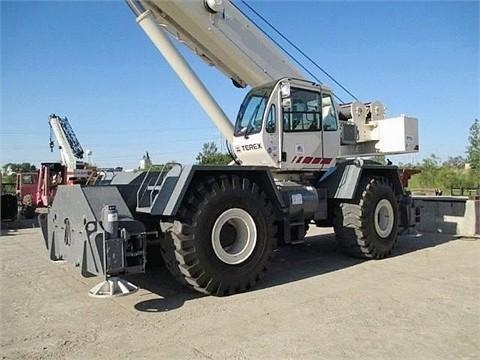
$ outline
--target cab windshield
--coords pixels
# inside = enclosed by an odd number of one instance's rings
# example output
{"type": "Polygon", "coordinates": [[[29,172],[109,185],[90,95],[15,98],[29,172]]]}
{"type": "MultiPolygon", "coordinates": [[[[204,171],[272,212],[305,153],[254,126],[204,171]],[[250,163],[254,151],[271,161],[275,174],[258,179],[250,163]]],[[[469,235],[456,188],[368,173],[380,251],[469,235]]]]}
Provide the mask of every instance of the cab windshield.
{"type": "Polygon", "coordinates": [[[253,89],[247,96],[241,105],[235,126],[235,136],[246,136],[260,132],[262,125],[262,121],[267,103],[273,88],[268,86],[268,88],[262,87],[264,88],[253,89]]]}

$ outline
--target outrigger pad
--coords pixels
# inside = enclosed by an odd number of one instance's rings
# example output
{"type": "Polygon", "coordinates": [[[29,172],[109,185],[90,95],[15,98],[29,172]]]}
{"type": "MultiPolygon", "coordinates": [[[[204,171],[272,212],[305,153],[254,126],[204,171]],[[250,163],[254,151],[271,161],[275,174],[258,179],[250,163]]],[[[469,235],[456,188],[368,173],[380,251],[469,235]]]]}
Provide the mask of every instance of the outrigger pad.
{"type": "Polygon", "coordinates": [[[95,286],[89,290],[89,294],[91,297],[102,298],[108,298],[128,295],[133,293],[137,291],[138,287],[127,281],[123,279],[116,277],[111,277],[95,286]]]}

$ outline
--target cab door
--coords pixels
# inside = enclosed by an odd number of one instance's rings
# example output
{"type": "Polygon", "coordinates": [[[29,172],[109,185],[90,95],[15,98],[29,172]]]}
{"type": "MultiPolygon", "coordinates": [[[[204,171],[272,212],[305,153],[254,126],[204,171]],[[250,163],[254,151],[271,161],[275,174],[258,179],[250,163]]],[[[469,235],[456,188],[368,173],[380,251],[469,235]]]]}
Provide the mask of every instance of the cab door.
{"type": "Polygon", "coordinates": [[[322,167],[323,155],[323,138],[321,122],[322,100],[320,92],[308,89],[292,87],[290,91],[290,98],[282,100],[281,116],[282,122],[282,159],[281,168],[285,170],[317,170],[322,167]]]}
{"type": "Polygon", "coordinates": [[[277,120],[281,118],[281,109],[279,108],[280,98],[280,93],[279,88],[277,85],[272,92],[272,93],[266,108],[263,124],[263,145],[270,162],[270,163],[266,165],[274,168],[281,168],[281,134],[282,134],[280,122],[277,120]]]}
{"type": "Polygon", "coordinates": [[[323,156],[323,168],[328,168],[335,165],[335,161],[340,151],[340,135],[338,117],[338,113],[331,94],[329,93],[322,93],[322,134],[323,156]]]}

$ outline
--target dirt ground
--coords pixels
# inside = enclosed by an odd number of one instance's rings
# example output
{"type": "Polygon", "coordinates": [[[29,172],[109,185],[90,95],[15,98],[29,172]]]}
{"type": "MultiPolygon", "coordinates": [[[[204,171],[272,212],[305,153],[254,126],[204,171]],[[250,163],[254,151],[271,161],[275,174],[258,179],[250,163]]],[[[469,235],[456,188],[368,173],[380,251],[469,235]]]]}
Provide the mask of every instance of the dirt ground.
{"type": "Polygon", "coordinates": [[[396,359],[480,359],[480,243],[478,239],[462,238],[458,239],[438,234],[425,234],[421,237],[402,237],[391,258],[380,261],[359,261],[343,255],[337,248],[332,233],[313,229],[307,243],[278,250],[266,278],[251,292],[223,298],[203,296],[183,288],[161,267],[151,268],[146,274],[133,276],[128,279],[141,288],[136,294],[113,299],[93,299],[88,296],[88,290],[102,279],[96,278],[82,278],[77,268],[65,262],[49,262],[38,227],[14,231],[3,231],[0,241],[1,279],[0,285],[1,325],[1,359],[124,359],[291,359],[310,358],[341,359],[345,358],[396,359]]]}

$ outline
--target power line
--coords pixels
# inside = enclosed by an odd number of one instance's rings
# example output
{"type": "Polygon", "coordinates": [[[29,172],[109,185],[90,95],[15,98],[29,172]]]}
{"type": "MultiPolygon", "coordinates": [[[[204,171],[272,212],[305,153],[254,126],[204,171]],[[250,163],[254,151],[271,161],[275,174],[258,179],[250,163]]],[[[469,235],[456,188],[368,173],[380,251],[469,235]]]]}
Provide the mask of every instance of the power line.
{"type": "MultiPolygon", "coordinates": [[[[149,130],[149,133],[154,133],[158,134],[183,131],[192,130],[196,131],[199,130],[209,130],[216,131],[217,129],[212,126],[195,126],[195,128],[189,127],[170,128],[166,129],[162,129],[154,130],[156,129],[149,130]]],[[[129,134],[133,131],[130,129],[98,129],[98,128],[94,131],[81,131],[80,134],[99,134],[103,136],[105,131],[112,134],[129,134]]],[[[4,131],[0,131],[0,135],[10,136],[11,135],[26,135],[30,136],[35,135],[42,136],[45,134],[37,132],[27,132],[19,130],[6,130],[4,131]]]]}
{"type": "MultiPolygon", "coordinates": [[[[242,3],[256,15],[264,22],[278,35],[314,65],[318,69],[323,73],[337,85],[354,99],[357,101],[359,101],[357,97],[352,93],[338,81],[329,73],[296,45],[291,41],[284,35],[273,25],[264,17],[250,5],[244,0],[241,0],[242,3]]],[[[249,19],[251,21],[266,35],[278,46],[278,42],[272,39],[272,37],[259,27],[256,23],[249,19]]],[[[280,46],[280,48],[288,54],[294,61],[298,63],[292,56],[289,52],[287,52],[284,48],[280,46]]],[[[335,95],[338,100],[342,102],[339,98],[335,95]]],[[[310,71],[306,71],[311,75],[312,75],[310,71]]],[[[315,76],[314,78],[321,83],[315,76]]],[[[302,64],[302,69],[305,69],[302,64]]],[[[237,9],[239,8],[235,6],[237,9]]]]}
{"type": "MultiPolygon", "coordinates": [[[[322,84],[322,81],[305,66],[297,59],[284,47],[277,41],[259,26],[257,24],[253,19],[246,14],[232,2],[232,5],[239,11],[250,21],[269,39],[278,47],[285,53],[302,69],[311,76],[314,80],[320,84],[322,84]]],[[[335,97],[341,102],[342,102],[340,98],[334,94],[335,97]]]]}

